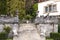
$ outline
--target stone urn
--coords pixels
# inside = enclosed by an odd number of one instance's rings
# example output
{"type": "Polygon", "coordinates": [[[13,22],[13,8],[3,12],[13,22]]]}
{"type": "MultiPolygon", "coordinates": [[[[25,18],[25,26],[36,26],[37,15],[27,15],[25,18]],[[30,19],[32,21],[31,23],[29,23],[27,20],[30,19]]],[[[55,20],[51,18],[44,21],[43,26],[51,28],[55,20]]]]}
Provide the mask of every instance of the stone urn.
{"type": "Polygon", "coordinates": [[[26,20],[27,25],[29,22],[29,20],[26,20]]]}

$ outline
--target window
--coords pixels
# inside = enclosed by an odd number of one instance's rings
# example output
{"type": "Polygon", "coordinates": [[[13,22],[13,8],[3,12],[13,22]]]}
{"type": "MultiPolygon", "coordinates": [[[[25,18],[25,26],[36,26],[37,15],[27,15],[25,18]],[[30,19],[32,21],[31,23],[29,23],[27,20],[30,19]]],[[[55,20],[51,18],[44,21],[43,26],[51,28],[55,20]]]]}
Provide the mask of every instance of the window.
{"type": "Polygon", "coordinates": [[[49,5],[49,12],[52,12],[52,5],[49,5]]]}
{"type": "Polygon", "coordinates": [[[45,7],[45,12],[48,12],[48,7],[45,7]]]}
{"type": "Polygon", "coordinates": [[[57,5],[49,5],[45,7],[45,11],[46,13],[50,12],[54,12],[57,11],[56,6],[57,5]]]}
{"type": "Polygon", "coordinates": [[[53,5],[53,11],[54,11],[58,10],[56,9],[56,5],[53,5]]]}
{"type": "Polygon", "coordinates": [[[39,2],[42,2],[47,1],[49,0],[39,0],[39,2]]]}

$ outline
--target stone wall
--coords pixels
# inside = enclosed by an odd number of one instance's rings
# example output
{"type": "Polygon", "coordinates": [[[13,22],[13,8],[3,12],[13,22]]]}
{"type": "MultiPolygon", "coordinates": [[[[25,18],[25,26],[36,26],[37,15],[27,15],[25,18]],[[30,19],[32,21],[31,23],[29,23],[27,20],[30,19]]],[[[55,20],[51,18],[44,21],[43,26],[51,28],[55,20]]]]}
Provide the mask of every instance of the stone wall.
{"type": "MultiPolygon", "coordinates": [[[[48,36],[50,35],[50,32],[58,32],[58,24],[55,24],[53,25],[53,24],[38,24],[38,25],[34,25],[34,27],[36,27],[38,31],[39,34],[44,33],[45,30],[45,35],[48,36]],[[55,26],[53,27],[53,26],[55,26]]],[[[30,24],[20,24],[20,30],[18,29],[19,28],[19,25],[18,24],[5,24],[7,26],[11,27],[12,28],[11,33],[9,34],[9,37],[12,34],[13,30],[16,30],[16,31],[22,31],[22,29],[24,26],[26,26],[24,29],[27,27],[29,27],[28,29],[30,28],[30,26],[33,27],[33,24],[30,25],[30,24]],[[21,27],[23,27],[21,28],[21,27]],[[26,25],[27,25],[27,26],[26,25]]],[[[2,32],[4,27],[4,24],[0,24],[0,32],[2,32]]],[[[31,30],[31,29],[30,29],[31,30]]]]}
{"type": "Polygon", "coordinates": [[[4,27],[4,25],[2,24],[0,24],[0,32],[2,32],[4,27]]]}
{"type": "Polygon", "coordinates": [[[13,34],[13,30],[17,30],[18,32],[18,24],[0,24],[0,32],[2,32],[4,27],[7,26],[11,27],[12,30],[10,32],[8,36],[11,37],[13,36],[12,32],[13,34]]]}
{"type": "Polygon", "coordinates": [[[50,36],[50,33],[53,32],[58,32],[58,24],[41,24],[37,25],[37,28],[40,33],[40,36],[42,32],[45,36],[50,36]]]}
{"type": "Polygon", "coordinates": [[[17,29],[18,28],[18,24],[0,24],[0,33],[2,29],[3,31],[4,26],[8,26],[12,28],[13,29],[17,29]]]}
{"type": "Polygon", "coordinates": [[[18,36],[14,36],[13,39],[14,40],[45,40],[45,37],[40,37],[40,34],[38,32],[40,31],[37,31],[36,26],[34,23],[27,23],[29,24],[24,23],[22,24],[20,24],[18,36]]]}

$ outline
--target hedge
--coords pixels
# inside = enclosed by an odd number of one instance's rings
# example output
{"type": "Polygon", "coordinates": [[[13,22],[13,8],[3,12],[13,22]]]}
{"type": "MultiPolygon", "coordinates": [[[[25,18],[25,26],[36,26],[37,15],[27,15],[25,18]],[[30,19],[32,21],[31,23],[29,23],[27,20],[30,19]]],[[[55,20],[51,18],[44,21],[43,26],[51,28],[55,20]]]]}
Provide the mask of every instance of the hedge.
{"type": "Polygon", "coordinates": [[[60,33],[50,33],[50,38],[53,38],[55,40],[60,40],[60,33]]]}
{"type": "Polygon", "coordinates": [[[60,34],[60,24],[58,24],[58,31],[60,34]]]}
{"type": "Polygon", "coordinates": [[[11,29],[10,27],[4,27],[3,31],[1,32],[0,33],[0,40],[7,40],[8,38],[9,33],[11,29]]]}
{"type": "Polygon", "coordinates": [[[8,36],[6,32],[1,32],[0,35],[0,40],[6,40],[8,36]]]}
{"type": "Polygon", "coordinates": [[[49,40],[54,40],[52,39],[46,39],[49,40]]]}

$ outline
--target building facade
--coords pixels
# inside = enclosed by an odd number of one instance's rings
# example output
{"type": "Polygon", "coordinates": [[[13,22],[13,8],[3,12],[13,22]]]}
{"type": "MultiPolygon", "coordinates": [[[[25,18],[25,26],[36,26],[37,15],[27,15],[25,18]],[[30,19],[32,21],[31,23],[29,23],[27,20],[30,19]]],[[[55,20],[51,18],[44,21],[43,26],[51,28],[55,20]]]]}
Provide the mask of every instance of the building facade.
{"type": "Polygon", "coordinates": [[[42,35],[49,36],[51,32],[58,32],[58,18],[56,17],[60,16],[60,0],[37,0],[39,1],[38,6],[38,11],[37,16],[35,20],[36,25],[37,23],[37,28],[40,30],[40,34],[42,35]],[[39,28],[40,28],[41,29],[39,29],[39,28]]]}
{"type": "Polygon", "coordinates": [[[58,0],[51,0],[53,1],[49,0],[47,1],[45,1],[38,3],[38,8],[39,14],[38,12],[39,16],[38,14],[39,17],[43,15],[44,16],[46,16],[49,12],[49,16],[56,16],[60,15],[60,1],[58,0]]]}

